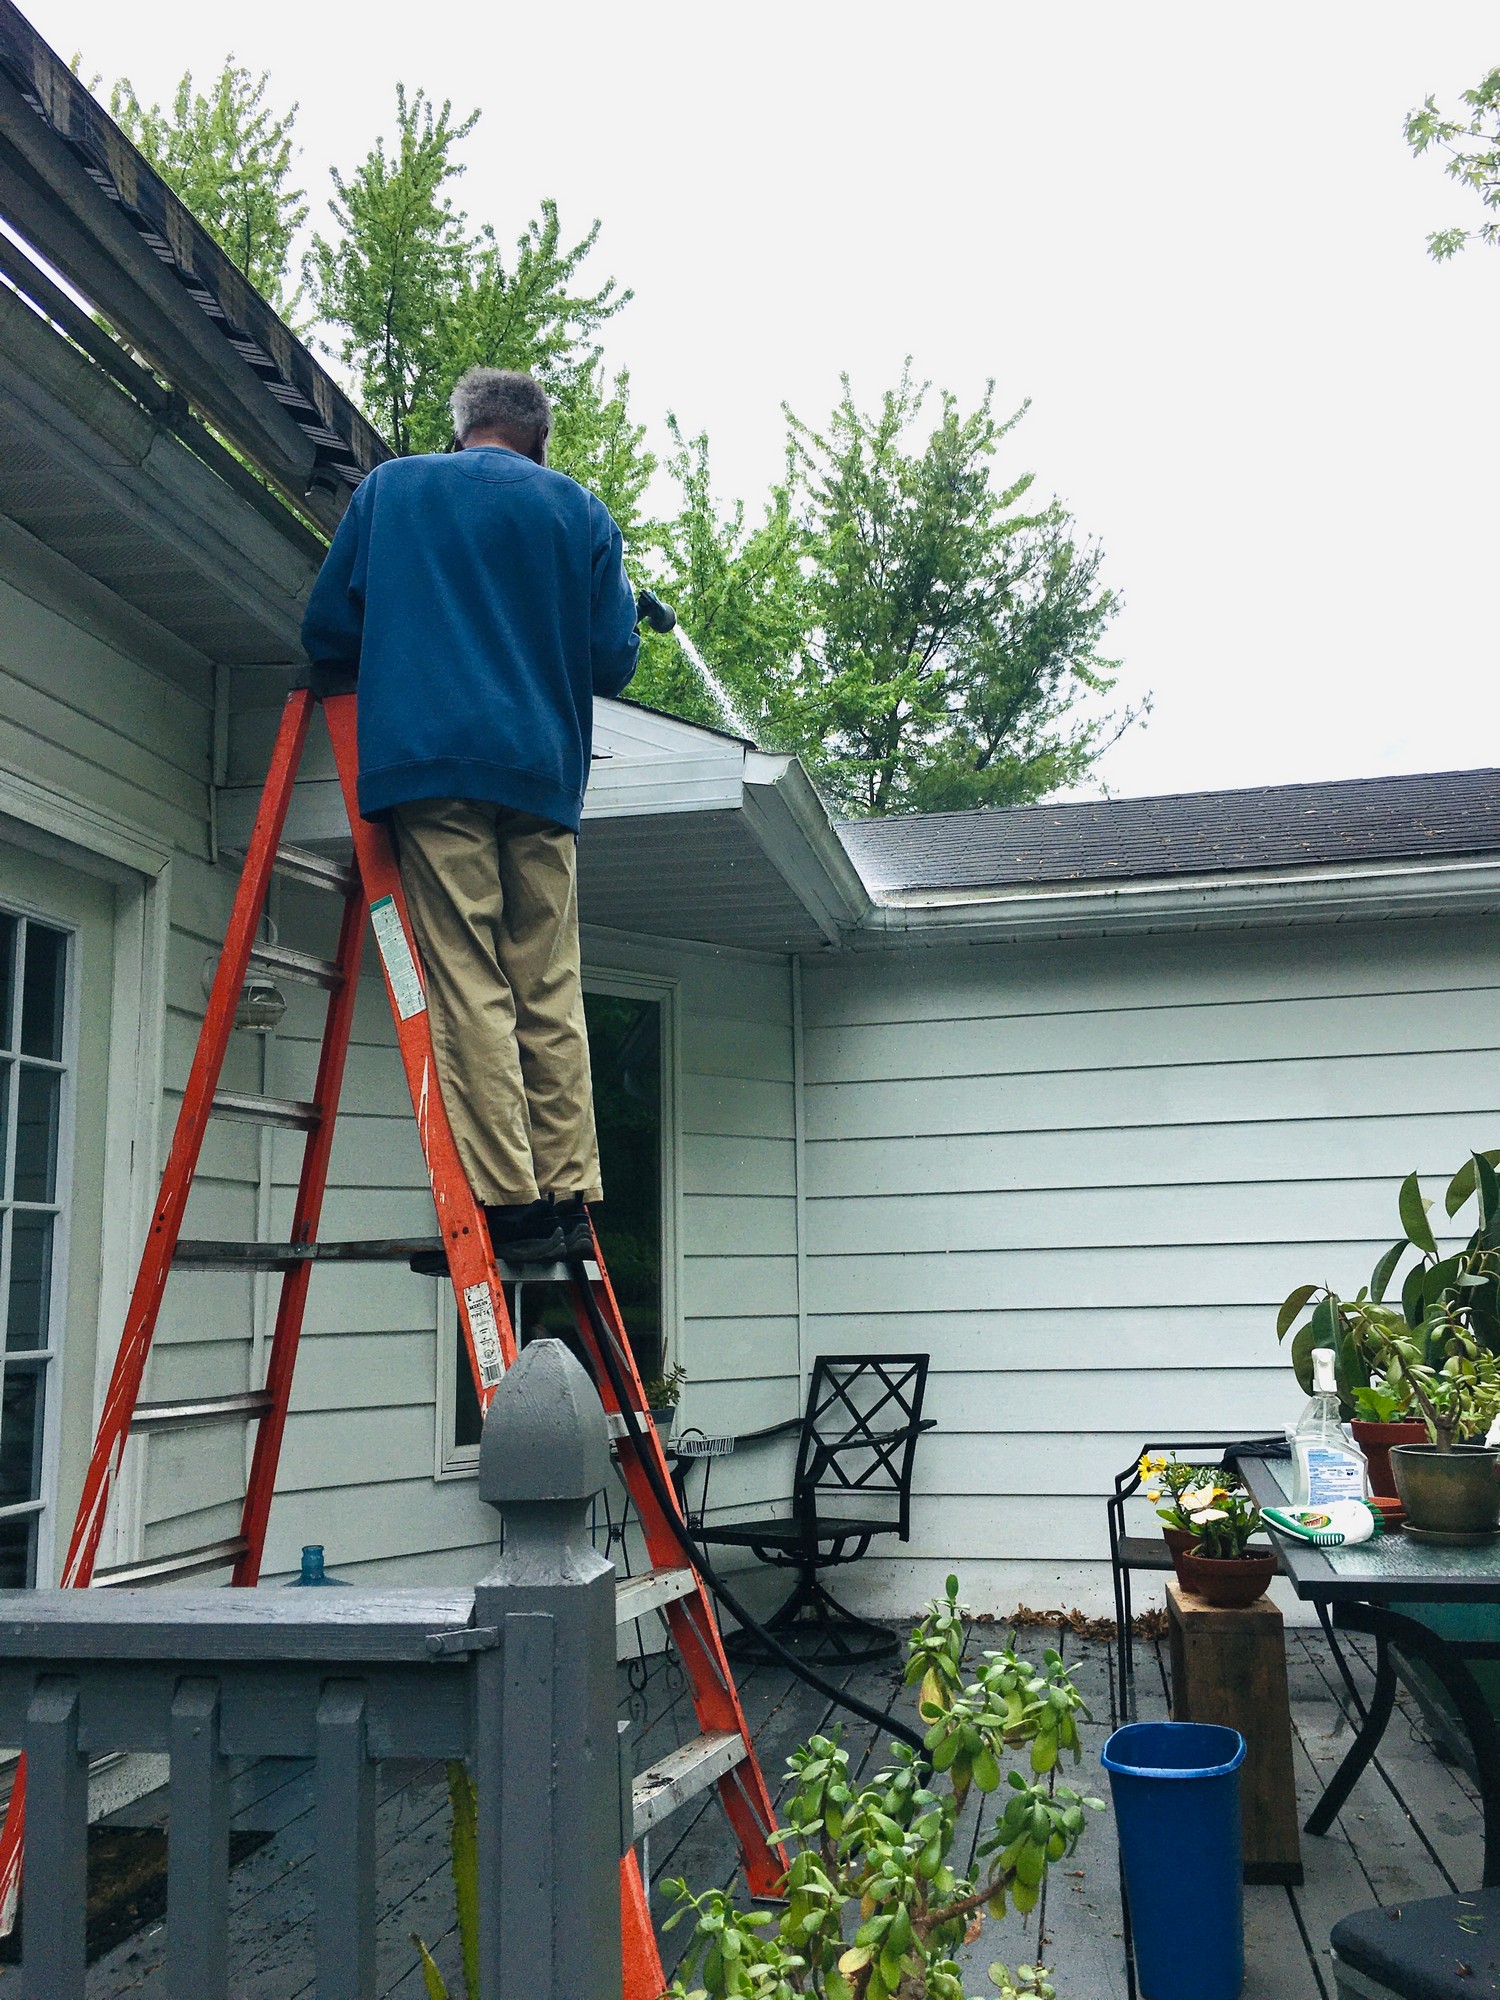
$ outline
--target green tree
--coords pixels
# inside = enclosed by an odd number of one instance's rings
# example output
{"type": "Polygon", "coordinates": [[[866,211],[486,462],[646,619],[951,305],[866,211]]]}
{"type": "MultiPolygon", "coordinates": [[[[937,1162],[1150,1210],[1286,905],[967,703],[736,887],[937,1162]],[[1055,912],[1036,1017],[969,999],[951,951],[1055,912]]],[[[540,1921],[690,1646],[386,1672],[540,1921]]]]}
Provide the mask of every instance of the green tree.
{"type": "MultiPolygon", "coordinates": [[[[773,487],[758,525],[749,525],[744,502],[723,503],[714,492],[707,433],[687,439],[674,415],[667,418],[672,451],[666,465],[679,490],[678,511],[657,527],[649,557],[654,584],[678,613],[683,627],[711,661],[758,740],[778,748],[787,735],[786,692],[790,673],[804,642],[809,613],[804,532],[793,503],[790,457],[786,479],[773,487]]],[[[643,633],[642,661],[631,689],[632,698],[717,728],[727,719],[675,640],[643,633]]]]}
{"type": "Polygon", "coordinates": [[[775,703],[781,726],[832,800],[853,812],[932,811],[1027,802],[1079,779],[1146,705],[1113,716],[1097,705],[1115,686],[1117,663],[1101,657],[1098,646],[1118,601],[1100,582],[1101,551],[1079,541],[1060,504],[1023,508],[1033,474],[999,487],[991,476],[996,453],[1025,410],[1001,421],[992,412],[992,387],[967,416],[945,392],[935,428],[912,442],[928,392],[907,371],[872,414],[858,408],[848,386],[827,427],[817,432],[789,413],[810,576],[808,625],[800,655],[775,703]]]}
{"type": "Polygon", "coordinates": [[[436,107],[420,90],[411,97],[398,85],[396,134],[390,149],[381,138],[352,173],[334,172],[336,235],[315,237],[305,270],[320,316],[337,337],[342,360],[354,371],[366,409],[400,453],[440,450],[449,442],[448,393],[455,378],[472,364],[512,368],[535,374],[557,405],[553,462],[596,489],[634,527],[655,462],[644,450],[644,431],[630,417],[628,375],[607,375],[594,336],[632,297],[610,277],[594,292],[578,282],[581,267],[598,240],[598,221],[578,242],[565,243],[555,202],[544,200],[507,261],[489,224],[474,227],[449,190],[464,169],[456,150],[476,125],[478,112],[457,121],[448,102],[436,107]]]}
{"type": "Polygon", "coordinates": [[[1431,94],[1420,109],[1409,113],[1403,131],[1415,155],[1436,147],[1448,155],[1445,170],[1449,177],[1474,191],[1485,208],[1495,213],[1474,228],[1451,227],[1428,234],[1429,253],[1437,260],[1447,259],[1472,240],[1500,246],[1500,69],[1493,68],[1477,85],[1461,94],[1469,116],[1449,117],[1440,112],[1431,94]]]}
{"type": "Polygon", "coordinates": [[[291,185],[296,103],[279,115],[266,104],[268,73],[255,77],[230,56],[207,94],[195,90],[191,73],[183,73],[169,110],[156,103],[145,109],[128,77],[117,80],[110,95],[110,112],[125,133],[257,289],[285,314],[296,307],[286,288],[289,248],[308,213],[304,191],[291,185]]]}

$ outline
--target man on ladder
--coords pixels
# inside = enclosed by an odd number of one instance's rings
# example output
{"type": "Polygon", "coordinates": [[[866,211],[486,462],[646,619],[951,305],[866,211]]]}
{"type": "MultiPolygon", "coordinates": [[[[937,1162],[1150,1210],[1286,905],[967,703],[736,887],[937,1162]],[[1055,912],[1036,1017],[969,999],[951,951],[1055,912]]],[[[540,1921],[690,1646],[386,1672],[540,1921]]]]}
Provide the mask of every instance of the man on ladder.
{"type": "Polygon", "coordinates": [[[594,696],[619,694],[636,669],[637,606],[622,565],[622,534],[599,499],[545,464],[552,409],[542,388],[527,375],[474,367],[453,389],[454,452],[392,460],[374,468],[354,494],[310,597],[301,633],[320,695],[358,687],[359,805],[364,818],[387,820],[424,969],[435,1062],[460,1161],[486,1216],[495,1254],[513,1265],[593,1254],[586,1202],[602,1198],[580,973],[575,848],[589,769],[594,696]]]}

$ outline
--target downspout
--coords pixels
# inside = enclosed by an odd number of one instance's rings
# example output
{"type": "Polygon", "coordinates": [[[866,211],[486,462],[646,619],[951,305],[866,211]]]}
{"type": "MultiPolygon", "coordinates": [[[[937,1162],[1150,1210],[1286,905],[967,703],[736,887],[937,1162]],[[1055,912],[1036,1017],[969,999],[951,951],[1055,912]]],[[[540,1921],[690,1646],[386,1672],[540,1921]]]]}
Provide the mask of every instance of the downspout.
{"type": "Polygon", "coordinates": [[[804,1404],[809,1373],[806,1221],[803,993],[801,957],[794,954],[791,961],[794,1139],[794,1163],[797,1344],[799,1380],[798,1408],[804,1404]]]}

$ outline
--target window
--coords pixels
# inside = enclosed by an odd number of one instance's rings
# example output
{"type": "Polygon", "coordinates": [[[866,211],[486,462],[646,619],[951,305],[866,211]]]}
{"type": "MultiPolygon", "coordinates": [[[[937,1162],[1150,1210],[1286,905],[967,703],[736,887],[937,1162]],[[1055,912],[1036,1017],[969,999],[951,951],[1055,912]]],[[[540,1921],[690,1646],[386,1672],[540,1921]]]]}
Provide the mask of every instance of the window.
{"type": "MultiPolygon", "coordinates": [[[[593,1219],[637,1362],[644,1379],[660,1371],[667,1335],[671,1281],[667,1252],[669,1087],[667,995],[620,982],[614,991],[588,990],[585,996],[604,1202],[592,1206],[593,1219]]],[[[440,1469],[471,1469],[480,1434],[479,1410],[448,1285],[444,1282],[441,1326],[447,1381],[443,1402],[451,1417],[451,1446],[440,1450],[440,1469]]],[[[523,1338],[573,1332],[572,1310],[555,1286],[522,1287],[523,1338]]],[[[517,1302],[506,1288],[514,1319],[517,1302]]]]}
{"type": "Polygon", "coordinates": [[[49,1366],[56,1350],[55,1295],[63,1194],[60,1162],[66,1068],[65,1011],[69,935],[32,919],[0,911],[0,1588],[26,1587],[35,1582],[38,1534],[43,1507],[43,1448],[49,1366]]]}

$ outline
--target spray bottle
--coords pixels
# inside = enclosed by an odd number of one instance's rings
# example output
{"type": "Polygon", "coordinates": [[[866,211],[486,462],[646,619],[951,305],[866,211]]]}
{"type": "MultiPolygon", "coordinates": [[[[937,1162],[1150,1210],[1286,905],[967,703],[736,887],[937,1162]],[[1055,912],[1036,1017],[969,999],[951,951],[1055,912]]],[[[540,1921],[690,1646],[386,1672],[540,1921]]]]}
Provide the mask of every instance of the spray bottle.
{"type": "Polygon", "coordinates": [[[1338,1501],[1367,1499],[1369,1494],[1368,1471],[1362,1450],[1343,1432],[1335,1374],[1335,1354],[1331,1348],[1317,1348],[1312,1351],[1313,1393],[1299,1419],[1292,1441],[1294,1468],[1292,1503],[1295,1508],[1320,1507],[1338,1501]]]}

